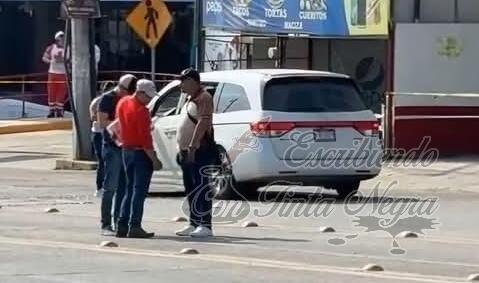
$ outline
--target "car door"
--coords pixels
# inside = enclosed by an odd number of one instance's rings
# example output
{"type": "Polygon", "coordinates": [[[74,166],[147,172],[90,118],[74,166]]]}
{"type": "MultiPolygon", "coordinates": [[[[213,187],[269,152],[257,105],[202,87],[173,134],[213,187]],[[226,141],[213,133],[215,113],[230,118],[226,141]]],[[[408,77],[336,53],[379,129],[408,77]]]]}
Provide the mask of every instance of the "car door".
{"type": "Polygon", "coordinates": [[[250,127],[249,123],[251,119],[251,106],[244,87],[238,84],[224,83],[216,98],[216,105],[214,118],[215,132],[215,138],[219,144],[223,146],[230,155],[230,158],[233,158],[240,153],[243,147],[248,146],[251,139],[248,135],[250,127]]]}
{"type": "Polygon", "coordinates": [[[157,99],[150,105],[153,127],[153,143],[159,159],[162,161],[164,170],[177,171],[179,168],[176,162],[176,155],[177,151],[176,146],[176,128],[179,122],[178,107],[182,93],[178,82],[173,82],[162,91],[157,99]]]}

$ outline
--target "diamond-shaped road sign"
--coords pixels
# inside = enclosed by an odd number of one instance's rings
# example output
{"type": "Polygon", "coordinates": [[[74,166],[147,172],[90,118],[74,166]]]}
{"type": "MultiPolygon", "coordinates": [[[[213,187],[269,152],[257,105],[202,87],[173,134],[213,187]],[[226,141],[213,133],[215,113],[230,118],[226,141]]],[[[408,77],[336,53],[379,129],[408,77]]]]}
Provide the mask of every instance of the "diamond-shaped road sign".
{"type": "Polygon", "coordinates": [[[127,22],[134,31],[152,48],[156,47],[162,37],[170,24],[172,20],[171,14],[163,1],[159,0],[142,0],[127,17],[127,22]]]}

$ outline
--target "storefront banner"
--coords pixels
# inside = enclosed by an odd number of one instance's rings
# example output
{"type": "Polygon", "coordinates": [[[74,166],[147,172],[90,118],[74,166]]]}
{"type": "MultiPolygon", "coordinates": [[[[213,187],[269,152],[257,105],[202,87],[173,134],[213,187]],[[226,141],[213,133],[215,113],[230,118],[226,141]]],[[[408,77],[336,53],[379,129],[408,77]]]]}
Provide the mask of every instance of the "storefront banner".
{"type": "Polygon", "coordinates": [[[322,36],[386,36],[388,33],[389,11],[390,0],[203,0],[203,21],[204,27],[217,28],[243,32],[262,33],[269,33],[306,34],[322,36]]]}

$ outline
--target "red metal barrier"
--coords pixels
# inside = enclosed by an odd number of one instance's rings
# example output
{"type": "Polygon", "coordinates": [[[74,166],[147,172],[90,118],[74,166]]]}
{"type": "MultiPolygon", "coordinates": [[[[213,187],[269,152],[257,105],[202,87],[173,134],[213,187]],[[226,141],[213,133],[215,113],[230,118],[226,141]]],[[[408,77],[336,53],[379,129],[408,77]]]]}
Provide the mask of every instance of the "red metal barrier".
{"type": "Polygon", "coordinates": [[[477,144],[479,140],[479,133],[476,129],[479,124],[479,94],[449,94],[427,93],[391,93],[387,95],[389,103],[386,113],[388,123],[387,128],[387,134],[390,138],[387,148],[409,151],[422,146],[422,150],[433,149],[438,149],[440,156],[471,154],[479,154],[479,148],[477,144]]]}

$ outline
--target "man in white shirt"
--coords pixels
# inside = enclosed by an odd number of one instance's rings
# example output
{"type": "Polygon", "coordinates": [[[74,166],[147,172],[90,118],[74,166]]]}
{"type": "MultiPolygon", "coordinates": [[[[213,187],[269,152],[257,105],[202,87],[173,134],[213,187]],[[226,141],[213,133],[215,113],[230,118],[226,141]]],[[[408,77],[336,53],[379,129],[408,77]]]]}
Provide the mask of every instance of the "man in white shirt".
{"type": "Polygon", "coordinates": [[[95,69],[98,76],[99,68],[99,63],[101,59],[101,50],[99,46],[95,44],[94,47],[95,65],[96,69],[95,69]]]}
{"type": "Polygon", "coordinates": [[[65,98],[66,100],[66,72],[64,63],[65,59],[64,40],[64,35],[63,31],[60,31],[55,34],[55,42],[47,47],[42,58],[43,62],[49,64],[48,79],[48,103],[50,111],[47,117],[50,118],[59,117],[63,117],[65,98]]]}
{"type": "Polygon", "coordinates": [[[96,186],[95,196],[100,196],[103,187],[104,175],[104,162],[102,152],[103,138],[102,131],[103,133],[103,128],[100,123],[98,119],[98,107],[101,100],[102,96],[98,96],[91,102],[89,110],[90,110],[90,118],[92,122],[92,129],[91,127],[92,135],[91,137],[94,150],[98,163],[97,167],[96,186]]]}

